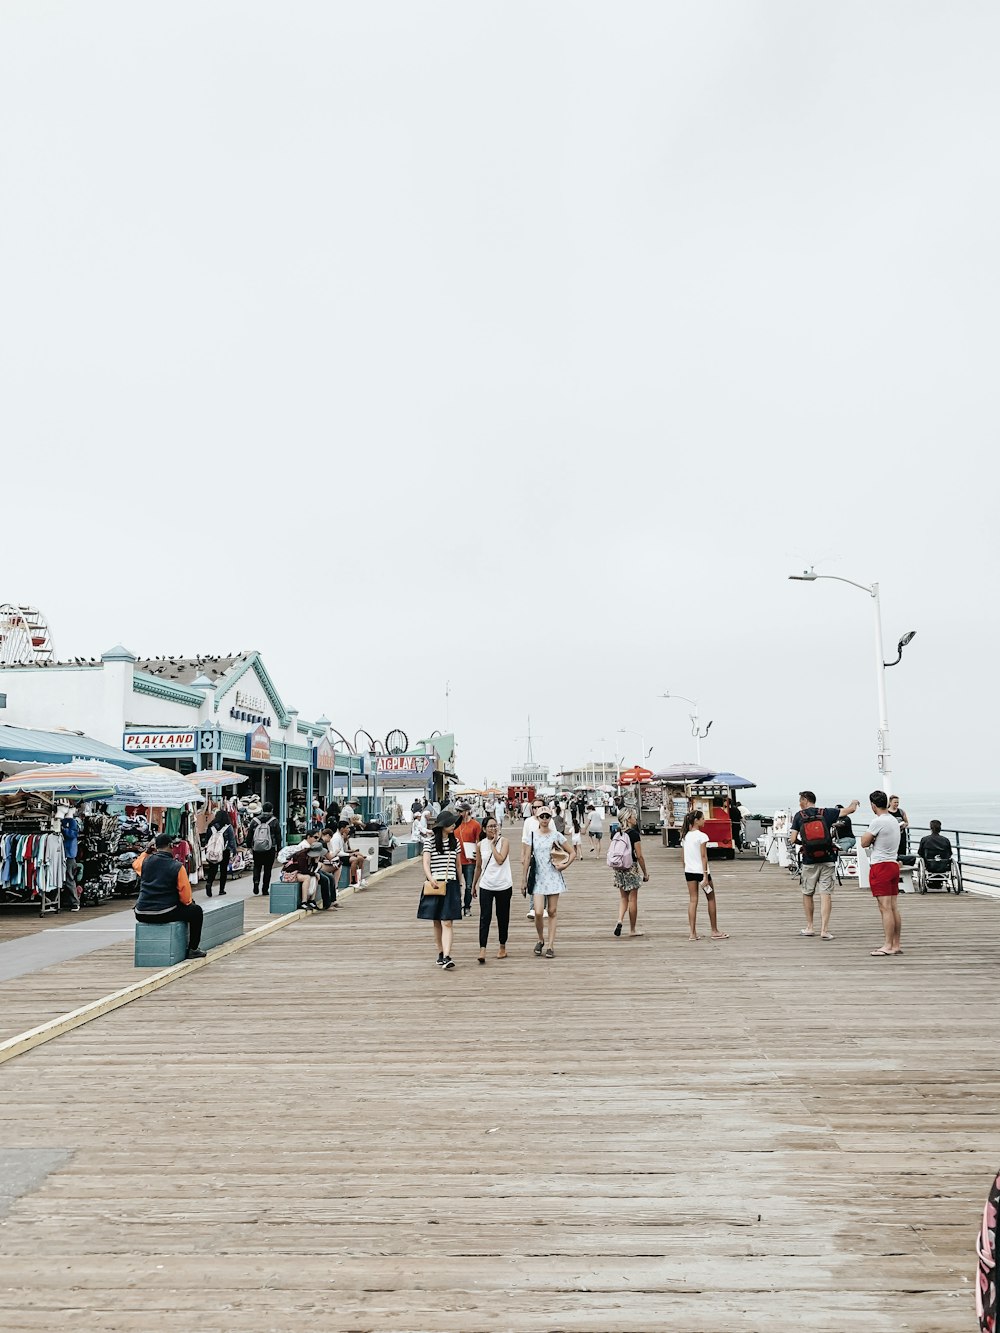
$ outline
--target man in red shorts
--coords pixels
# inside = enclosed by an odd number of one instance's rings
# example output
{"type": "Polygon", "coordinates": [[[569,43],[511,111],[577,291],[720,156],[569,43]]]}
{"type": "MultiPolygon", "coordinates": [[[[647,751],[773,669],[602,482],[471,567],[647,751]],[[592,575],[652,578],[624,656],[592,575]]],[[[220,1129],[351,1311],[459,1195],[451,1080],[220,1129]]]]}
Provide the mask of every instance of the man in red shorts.
{"type": "Polygon", "coordinates": [[[884,935],[884,945],[872,951],[872,956],[881,957],[900,954],[901,919],[898,907],[900,876],[900,865],[897,858],[900,838],[898,821],[888,812],[888,797],[884,791],[877,790],[870,793],[869,798],[875,817],[861,838],[861,846],[870,850],[870,887],[880,911],[884,935]]]}

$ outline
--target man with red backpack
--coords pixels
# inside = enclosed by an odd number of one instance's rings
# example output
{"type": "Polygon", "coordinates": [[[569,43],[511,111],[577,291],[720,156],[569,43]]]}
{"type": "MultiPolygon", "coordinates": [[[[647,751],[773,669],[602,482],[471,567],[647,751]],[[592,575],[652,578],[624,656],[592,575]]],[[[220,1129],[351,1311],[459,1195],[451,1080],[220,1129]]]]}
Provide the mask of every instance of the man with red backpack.
{"type": "Polygon", "coordinates": [[[799,793],[799,810],[793,817],[789,839],[790,845],[798,842],[801,850],[801,869],[803,904],[806,926],[799,932],[803,936],[814,936],[814,898],[818,889],[821,896],[821,939],[833,940],[829,928],[838,849],[836,844],[834,826],[841,817],[850,815],[859,808],[857,798],[845,807],[817,808],[815,792],[804,790],[799,793]]]}

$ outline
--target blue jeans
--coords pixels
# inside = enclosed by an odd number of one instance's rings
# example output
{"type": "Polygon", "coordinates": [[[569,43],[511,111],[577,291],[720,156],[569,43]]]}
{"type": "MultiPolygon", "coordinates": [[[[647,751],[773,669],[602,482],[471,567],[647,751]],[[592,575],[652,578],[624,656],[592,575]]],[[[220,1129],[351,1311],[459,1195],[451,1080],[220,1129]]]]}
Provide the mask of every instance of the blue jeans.
{"type": "Polygon", "coordinates": [[[474,877],[475,867],[474,863],[461,866],[465,885],[464,892],[464,901],[463,906],[465,911],[471,911],[472,895],[472,889],[474,877]]]}

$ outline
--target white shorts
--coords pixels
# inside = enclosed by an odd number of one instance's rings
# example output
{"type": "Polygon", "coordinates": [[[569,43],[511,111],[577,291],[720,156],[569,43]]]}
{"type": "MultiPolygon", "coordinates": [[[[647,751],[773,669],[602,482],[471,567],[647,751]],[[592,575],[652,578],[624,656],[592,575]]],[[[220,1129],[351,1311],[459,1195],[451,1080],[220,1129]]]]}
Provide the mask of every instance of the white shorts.
{"type": "Polygon", "coordinates": [[[579,832],[574,832],[572,836],[572,845],[577,846],[581,844],[582,836],[579,832]]]}

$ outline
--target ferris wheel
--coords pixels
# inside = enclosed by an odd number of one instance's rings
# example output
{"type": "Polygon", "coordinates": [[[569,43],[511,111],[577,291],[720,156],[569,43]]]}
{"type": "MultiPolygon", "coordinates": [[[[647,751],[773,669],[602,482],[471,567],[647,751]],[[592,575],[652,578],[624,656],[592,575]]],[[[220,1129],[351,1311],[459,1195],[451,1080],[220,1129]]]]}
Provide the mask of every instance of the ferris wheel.
{"type": "Polygon", "coordinates": [[[37,608],[0,602],[0,665],[43,663],[52,661],[54,653],[51,635],[46,618],[37,608]]]}

